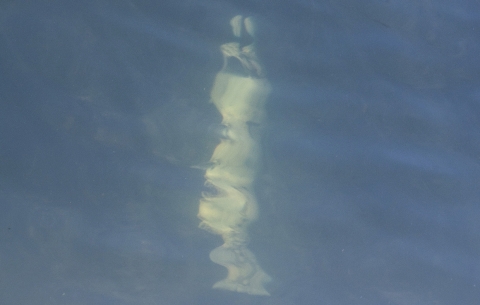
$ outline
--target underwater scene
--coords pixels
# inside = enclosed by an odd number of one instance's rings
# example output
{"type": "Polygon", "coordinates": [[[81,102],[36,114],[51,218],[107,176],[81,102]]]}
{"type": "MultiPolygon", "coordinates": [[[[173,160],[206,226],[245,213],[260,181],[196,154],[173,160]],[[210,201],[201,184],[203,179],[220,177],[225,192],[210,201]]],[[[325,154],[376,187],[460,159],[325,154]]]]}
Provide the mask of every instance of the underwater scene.
{"type": "Polygon", "coordinates": [[[0,304],[189,305],[244,304],[287,305],[435,305],[480,305],[480,2],[472,0],[389,0],[203,1],[161,0],[9,0],[0,2],[0,304]]]}

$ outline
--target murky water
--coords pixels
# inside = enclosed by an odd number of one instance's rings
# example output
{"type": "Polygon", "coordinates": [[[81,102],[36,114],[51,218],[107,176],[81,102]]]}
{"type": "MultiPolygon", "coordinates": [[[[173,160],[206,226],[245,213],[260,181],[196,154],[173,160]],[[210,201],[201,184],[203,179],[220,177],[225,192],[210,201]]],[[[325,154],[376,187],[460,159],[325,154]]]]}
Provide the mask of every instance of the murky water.
{"type": "Polygon", "coordinates": [[[37,1],[10,1],[0,4],[0,300],[2,304],[360,304],[478,304],[480,300],[480,204],[480,114],[479,99],[480,5],[473,1],[267,1],[261,2],[175,1],[37,1]],[[265,110],[261,141],[261,162],[254,185],[259,211],[258,219],[248,227],[249,248],[272,281],[265,286],[271,296],[255,296],[210,288],[226,275],[226,269],[209,261],[209,252],[223,243],[221,237],[199,229],[198,209],[209,159],[224,133],[219,112],[209,101],[214,78],[224,63],[219,47],[231,39],[230,18],[240,14],[257,19],[257,52],[272,88],[265,110]]]}

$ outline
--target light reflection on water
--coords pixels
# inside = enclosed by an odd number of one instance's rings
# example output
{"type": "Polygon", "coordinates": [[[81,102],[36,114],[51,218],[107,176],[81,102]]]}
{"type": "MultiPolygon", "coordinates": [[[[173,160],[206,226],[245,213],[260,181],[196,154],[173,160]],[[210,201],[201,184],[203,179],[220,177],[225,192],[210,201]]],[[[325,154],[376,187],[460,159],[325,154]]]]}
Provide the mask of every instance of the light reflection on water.
{"type": "Polygon", "coordinates": [[[52,9],[42,1],[30,6],[14,0],[2,7],[0,34],[1,43],[0,126],[0,185],[1,189],[0,238],[7,246],[0,248],[1,283],[9,283],[0,294],[4,304],[45,302],[64,305],[66,292],[73,305],[84,300],[98,304],[221,304],[299,304],[476,304],[480,299],[478,200],[480,126],[477,88],[480,44],[476,31],[480,22],[474,1],[333,2],[265,2],[261,5],[208,2],[194,4],[104,1],[78,7],[65,3],[52,9]],[[264,30],[258,46],[273,88],[263,140],[263,163],[256,186],[261,218],[250,227],[251,246],[262,266],[273,278],[270,298],[253,298],[210,289],[224,270],[209,263],[208,252],[220,243],[220,239],[197,228],[198,201],[204,182],[202,169],[218,142],[212,126],[219,126],[220,118],[208,100],[213,78],[223,63],[217,47],[227,39],[221,26],[239,11],[255,14],[264,30]]]}

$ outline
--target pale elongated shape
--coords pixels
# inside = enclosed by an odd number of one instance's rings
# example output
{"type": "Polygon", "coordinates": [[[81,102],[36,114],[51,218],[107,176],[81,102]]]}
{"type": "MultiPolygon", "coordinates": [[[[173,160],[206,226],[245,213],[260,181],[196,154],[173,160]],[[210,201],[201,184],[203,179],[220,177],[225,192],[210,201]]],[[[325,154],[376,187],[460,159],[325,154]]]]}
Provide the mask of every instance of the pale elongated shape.
{"type": "Polygon", "coordinates": [[[231,21],[234,35],[252,44],[244,46],[235,42],[224,44],[221,48],[225,61],[224,68],[217,74],[211,93],[212,101],[222,116],[222,123],[225,127],[224,137],[214,151],[210,161],[212,165],[205,172],[206,184],[215,189],[214,194],[204,193],[200,202],[198,217],[202,220],[198,227],[222,236],[224,244],[212,251],[210,257],[212,261],[227,268],[228,273],[226,278],[215,283],[213,287],[257,295],[269,295],[263,285],[272,279],[260,267],[253,253],[247,248],[248,238],[247,226],[258,217],[258,210],[253,188],[260,155],[259,135],[252,132],[254,127],[262,123],[264,116],[264,106],[270,91],[270,84],[264,77],[256,55],[253,42],[254,24],[250,18],[236,16],[231,21]],[[240,71],[233,71],[236,64],[240,71]]]}

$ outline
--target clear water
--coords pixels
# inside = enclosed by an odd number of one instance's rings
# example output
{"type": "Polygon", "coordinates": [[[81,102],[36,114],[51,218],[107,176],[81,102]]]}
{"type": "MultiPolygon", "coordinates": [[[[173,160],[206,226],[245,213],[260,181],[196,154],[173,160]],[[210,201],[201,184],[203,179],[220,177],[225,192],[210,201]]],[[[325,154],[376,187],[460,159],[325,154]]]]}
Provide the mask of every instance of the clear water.
{"type": "Polygon", "coordinates": [[[407,305],[480,304],[480,162],[480,74],[480,5],[475,1],[248,1],[21,1],[10,0],[1,3],[0,7],[0,304],[390,304],[407,305]],[[208,100],[213,81],[223,62],[218,47],[230,38],[229,19],[238,14],[251,15],[258,19],[258,50],[273,88],[267,107],[267,119],[262,136],[263,163],[255,186],[261,215],[249,228],[251,250],[273,281],[268,284],[269,298],[211,289],[213,283],[225,276],[225,269],[211,262],[207,254],[222,243],[221,238],[199,229],[198,202],[204,187],[204,167],[221,136],[220,115],[208,100]]]}

